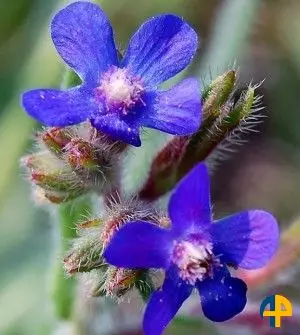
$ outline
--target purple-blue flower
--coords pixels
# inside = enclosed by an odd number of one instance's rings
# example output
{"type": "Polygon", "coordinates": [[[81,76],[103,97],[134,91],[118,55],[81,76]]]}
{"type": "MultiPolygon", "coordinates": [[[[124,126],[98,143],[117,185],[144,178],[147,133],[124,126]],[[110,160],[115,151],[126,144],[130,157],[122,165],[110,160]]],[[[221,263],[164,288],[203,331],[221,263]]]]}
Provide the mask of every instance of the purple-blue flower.
{"type": "Polygon", "coordinates": [[[182,18],[169,14],[157,16],[146,21],[131,38],[127,51],[122,59],[119,59],[110,22],[100,7],[93,3],[81,1],[71,4],[57,13],[51,24],[51,35],[55,46],[62,59],[78,74],[82,81],[81,85],[67,90],[51,89],[36,89],[24,93],[22,102],[27,113],[37,120],[49,126],[63,127],[80,123],[89,119],[94,127],[115,138],[136,146],[141,146],[139,131],[142,126],[157,129],[171,134],[182,135],[191,134],[198,129],[201,119],[201,100],[198,80],[192,78],[186,79],[169,90],[163,91],[157,89],[158,85],[177,74],[189,64],[197,49],[197,34],[182,18]]]}
{"type": "Polygon", "coordinates": [[[279,239],[279,232],[277,222],[271,214],[261,210],[249,210],[215,221],[212,218],[208,172],[204,164],[199,164],[184,178],[180,181],[170,199],[169,206],[169,214],[172,224],[171,229],[164,229],[154,224],[147,222],[131,222],[122,227],[114,236],[105,251],[104,256],[109,263],[118,267],[131,268],[160,268],[165,269],[166,273],[164,282],[160,290],[154,292],[150,298],[144,316],[144,331],[146,335],[159,335],[173,318],[183,303],[190,295],[195,287],[199,291],[203,313],[209,319],[215,322],[221,322],[232,318],[243,310],[247,300],[246,296],[247,286],[242,280],[231,276],[228,267],[248,269],[256,269],[264,266],[274,254],[277,248],[279,239]]]}

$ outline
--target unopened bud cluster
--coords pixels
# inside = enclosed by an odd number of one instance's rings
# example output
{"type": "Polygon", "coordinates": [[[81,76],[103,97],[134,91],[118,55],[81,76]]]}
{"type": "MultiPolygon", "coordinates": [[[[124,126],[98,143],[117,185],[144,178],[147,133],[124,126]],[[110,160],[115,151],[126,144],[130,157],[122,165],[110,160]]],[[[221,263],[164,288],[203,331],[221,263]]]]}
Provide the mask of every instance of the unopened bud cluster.
{"type": "Polygon", "coordinates": [[[81,221],[77,226],[78,237],[72,241],[71,248],[64,258],[63,263],[65,271],[69,276],[75,275],[82,278],[88,291],[88,294],[92,296],[100,296],[104,295],[119,299],[132,289],[138,286],[139,288],[144,287],[146,290],[149,285],[146,278],[151,278],[151,273],[147,270],[132,270],[117,268],[106,263],[102,255],[104,249],[118,229],[129,222],[137,220],[152,220],[163,227],[169,224],[169,220],[167,216],[163,214],[158,214],[147,205],[142,202],[135,199],[124,201],[119,199],[109,201],[105,206],[102,217],[81,221]]]}
{"type": "Polygon", "coordinates": [[[47,128],[40,132],[36,136],[37,147],[38,151],[22,158],[22,163],[27,170],[30,180],[34,186],[34,192],[37,200],[47,199],[53,203],[60,203],[72,200],[90,191],[94,191],[98,193],[104,192],[113,186],[116,172],[120,163],[120,155],[126,147],[121,143],[113,141],[108,137],[97,132],[90,124],[86,123],[79,126],[60,128],[47,128]]]}
{"type": "Polygon", "coordinates": [[[202,116],[203,120],[201,126],[197,132],[190,136],[181,137],[175,136],[157,155],[153,161],[148,178],[140,191],[140,197],[145,200],[154,200],[171,190],[180,179],[185,175],[198,163],[207,159],[214,160],[219,160],[224,157],[227,149],[231,150],[231,146],[240,144],[240,134],[251,130],[259,122],[261,116],[257,112],[261,110],[258,106],[260,99],[255,92],[258,86],[250,85],[241,92],[238,98],[237,87],[238,76],[236,70],[229,70],[212,81],[209,85],[204,87],[202,94],[203,103],[202,116]]]}

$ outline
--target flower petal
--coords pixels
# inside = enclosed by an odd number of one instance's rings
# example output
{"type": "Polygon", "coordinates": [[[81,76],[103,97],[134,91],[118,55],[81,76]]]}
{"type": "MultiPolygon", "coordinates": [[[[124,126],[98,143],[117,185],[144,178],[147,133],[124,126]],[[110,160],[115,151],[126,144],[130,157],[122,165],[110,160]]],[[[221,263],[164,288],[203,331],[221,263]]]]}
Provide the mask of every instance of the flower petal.
{"type": "Polygon", "coordinates": [[[260,210],[252,210],[236,214],[217,221],[216,223],[211,225],[211,229],[212,239],[214,240],[215,254],[221,254],[224,262],[233,264],[245,269],[255,269],[263,267],[269,261],[276,251],[279,241],[279,232],[278,225],[275,218],[270,213],[260,210]]]}
{"type": "Polygon", "coordinates": [[[201,120],[201,95],[198,80],[191,78],[183,81],[167,91],[157,93],[148,94],[145,99],[146,109],[140,121],[143,126],[160,130],[170,134],[179,135],[188,135],[193,133],[199,129],[201,120]]]}
{"type": "Polygon", "coordinates": [[[97,110],[97,105],[93,103],[88,92],[83,89],[74,88],[69,90],[64,91],[55,89],[39,89],[28,91],[23,94],[22,101],[23,106],[27,113],[38,121],[48,126],[64,126],[73,125],[85,121],[91,114],[97,110]]]}
{"type": "Polygon", "coordinates": [[[206,166],[203,164],[199,164],[180,181],[170,199],[169,206],[169,213],[172,224],[172,230],[177,234],[181,234],[189,230],[198,230],[200,229],[205,230],[211,221],[210,185],[208,172],[206,166]]]}
{"type": "Polygon", "coordinates": [[[131,268],[168,268],[170,261],[170,249],[172,245],[172,241],[168,230],[159,227],[148,222],[137,221],[135,222],[129,222],[118,231],[117,231],[105,250],[104,255],[107,262],[118,267],[131,268]]]}
{"type": "Polygon", "coordinates": [[[145,84],[151,86],[155,86],[172,77],[185,68],[190,62],[196,51],[198,41],[196,32],[182,19],[174,15],[159,15],[154,18],[147,20],[131,38],[127,52],[124,58],[123,65],[127,67],[136,75],[142,77],[145,84]]]}
{"type": "Polygon", "coordinates": [[[166,274],[166,278],[161,289],[153,293],[148,303],[144,316],[143,326],[145,335],[160,335],[164,330],[180,308],[185,300],[189,297],[192,291],[192,286],[188,285],[178,277],[176,269],[173,266],[166,274]]]}
{"type": "Polygon", "coordinates": [[[93,85],[97,84],[100,78],[102,72],[106,71],[109,66],[118,64],[118,59],[111,25],[107,17],[100,7],[90,2],[79,1],[69,5],[57,13],[53,19],[51,26],[51,32],[52,38],[58,52],[65,62],[78,73],[82,79],[93,85]]]}
{"type": "Polygon", "coordinates": [[[92,117],[91,122],[93,126],[97,129],[102,131],[108,134],[115,139],[123,141],[134,146],[139,147],[141,144],[139,133],[139,128],[135,125],[133,125],[125,121],[125,119],[121,119],[117,114],[113,115],[112,113],[104,115],[100,115],[99,113],[94,117],[92,117]]]}
{"type": "Polygon", "coordinates": [[[222,276],[219,273],[216,277],[207,279],[201,282],[197,281],[196,285],[201,297],[202,310],[205,316],[213,322],[222,322],[232,318],[243,311],[247,301],[246,292],[247,294],[247,285],[240,279],[231,277],[224,268],[222,276]]]}

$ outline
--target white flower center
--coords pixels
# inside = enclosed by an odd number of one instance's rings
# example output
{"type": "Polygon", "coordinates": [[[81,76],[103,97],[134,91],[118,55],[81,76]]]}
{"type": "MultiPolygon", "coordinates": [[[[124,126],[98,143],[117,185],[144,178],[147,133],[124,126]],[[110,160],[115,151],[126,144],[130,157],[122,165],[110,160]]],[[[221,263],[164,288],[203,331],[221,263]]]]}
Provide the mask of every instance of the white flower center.
{"type": "Polygon", "coordinates": [[[106,106],[109,110],[121,110],[123,114],[127,115],[129,111],[138,101],[142,101],[141,96],[143,92],[143,88],[140,81],[136,78],[130,75],[127,69],[112,67],[102,77],[100,86],[97,89],[97,94],[102,95],[100,96],[105,98],[106,106]]]}
{"type": "Polygon", "coordinates": [[[212,270],[211,266],[214,261],[212,250],[213,247],[211,243],[207,242],[201,243],[195,243],[188,241],[175,241],[174,246],[172,257],[172,262],[178,266],[179,272],[179,277],[184,280],[191,285],[195,285],[197,280],[203,280],[206,276],[210,275],[212,270]]]}

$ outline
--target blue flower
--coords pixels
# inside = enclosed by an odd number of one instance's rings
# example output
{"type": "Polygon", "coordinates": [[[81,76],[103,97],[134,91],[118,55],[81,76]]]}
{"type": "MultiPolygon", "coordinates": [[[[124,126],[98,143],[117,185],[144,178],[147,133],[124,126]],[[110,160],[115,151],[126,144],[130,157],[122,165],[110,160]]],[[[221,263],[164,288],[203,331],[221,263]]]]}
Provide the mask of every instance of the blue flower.
{"type": "Polygon", "coordinates": [[[165,268],[166,274],[164,282],[160,290],[154,292],[149,300],[144,317],[144,331],[146,335],[159,335],[173,318],[183,303],[190,295],[195,287],[199,291],[204,315],[209,319],[216,322],[221,322],[232,318],[243,310],[247,300],[246,296],[247,286],[241,279],[231,277],[228,266],[250,269],[256,269],[264,266],[274,254],[278,246],[279,234],[277,222],[271,214],[261,210],[249,210],[213,222],[212,218],[208,172],[204,164],[199,164],[178,184],[169,202],[169,214],[172,224],[171,229],[164,229],[148,222],[130,222],[120,229],[114,236],[105,251],[104,256],[109,263],[118,267],[131,268],[165,268]]]}
{"type": "Polygon", "coordinates": [[[108,19],[100,7],[92,3],[79,1],[71,4],[57,13],[52,22],[51,27],[52,39],[57,50],[64,61],[78,74],[82,81],[81,85],[67,90],[49,89],[36,89],[24,93],[22,102],[27,113],[37,120],[49,126],[63,127],[80,123],[89,119],[94,127],[115,138],[136,146],[141,146],[139,131],[142,126],[157,129],[171,134],[186,135],[194,132],[199,128],[201,117],[201,101],[199,85],[196,79],[186,79],[169,90],[163,91],[157,89],[158,85],[177,74],[189,64],[197,49],[197,36],[194,30],[184,21],[179,17],[169,14],[157,16],[146,21],[132,37],[127,50],[123,58],[119,60],[114,40],[113,31],[108,19]]]}

